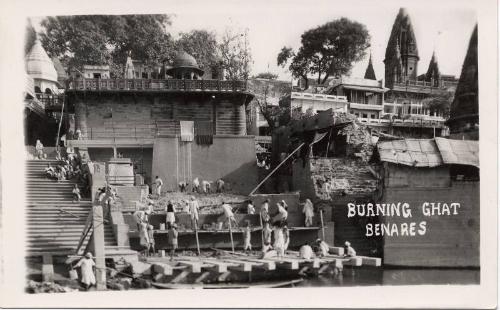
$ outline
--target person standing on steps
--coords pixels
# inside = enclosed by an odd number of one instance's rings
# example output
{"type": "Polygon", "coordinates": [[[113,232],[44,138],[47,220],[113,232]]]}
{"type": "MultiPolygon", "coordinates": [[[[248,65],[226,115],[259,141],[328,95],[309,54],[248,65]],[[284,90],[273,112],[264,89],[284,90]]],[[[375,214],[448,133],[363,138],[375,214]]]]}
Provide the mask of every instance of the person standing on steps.
{"type": "Polygon", "coordinates": [[[74,184],[74,188],[73,188],[72,192],[74,196],[73,203],[76,199],[77,202],[80,202],[81,198],[81,196],[80,189],[79,189],[77,184],[74,184]]]}
{"type": "Polygon", "coordinates": [[[278,259],[283,259],[284,257],[284,247],[285,245],[283,231],[279,223],[275,223],[273,230],[274,240],[274,249],[276,250],[278,259]]]}
{"type": "Polygon", "coordinates": [[[169,229],[175,222],[175,213],[173,205],[171,200],[169,200],[165,212],[166,210],[166,217],[167,229],[169,229]]]}
{"type": "Polygon", "coordinates": [[[44,147],[40,140],[38,140],[37,139],[35,148],[36,150],[36,157],[39,159],[44,159],[44,151],[43,153],[44,147]]]}
{"type": "Polygon", "coordinates": [[[260,208],[260,213],[263,225],[264,225],[270,221],[269,210],[269,199],[266,199],[262,204],[260,208]]]}
{"type": "Polygon", "coordinates": [[[191,195],[191,200],[189,204],[189,211],[191,216],[192,226],[193,229],[198,229],[199,214],[199,206],[198,202],[193,195],[192,197],[191,195]]]}
{"type": "Polygon", "coordinates": [[[244,231],[244,251],[252,251],[251,240],[251,226],[249,221],[247,221],[247,224],[244,231]]]}
{"type": "Polygon", "coordinates": [[[284,225],[282,231],[283,229],[284,243],[284,251],[286,251],[287,250],[290,243],[290,233],[288,228],[287,225],[284,225]]]}
{"type": "Polygon", "coordinates": [[[156,185],[155,193],[158,197],[159,199],[161,196],[161,191],[163,183],[162,179],[157,176],[156,175],[155,182],[155,187],[156,185]]]}
{"type": "Polygon", "coordinates": [[[154,232],[154,228],[152,225],[148,225],[147,231],[148,235],[148,247],[147,256],[150,256],[152,252],[153,254],[153,256],[156,252],[155,247],[154,232]]]}
{"type": "Polygon", "coordinates": [[[303,212],[305,216],[305,227],[309,227],[312,226],[313,223],[314,209],[313,205],[310,199],[306,199],[306,200],[303,207],[303,212]]]}
{"type": "Polygon", "coordinates": [[[271,244],[272,238],[272,230],[268,222],[267,221],[264,225],[263,232],[264,244],[266,243],[271,244]]]}
{"type": "Polygon", "coordinates": [[[247,210],[247,214],[255,214],[255,208],[253,204],[252,200],[250,200],[248,201],[247,210]]]}
{"type": "Polygon", "coordinates": [[[76,264],[76,268],[80,267],[81,269],[81,282],[84,286],[85,290],[88,290],[91,286],[96,284],[96,280],[94,272],[95,263],[91,252],[89,252],[76,264]]]}
{"type": "Polygon", "coordinates": [[[176,250],[178,245],[178,236],[177,225],[174,223],[170,228],[168,232],[168,244],[169,244],[171,249],[170,254],[170,260],[172,261],[176,250]]]}
{"type": "Polygon", "coordinates": [[[228,204],[223,201],[222,204],[222,208],[224,212],[225,218],[228,222],[228,226],[229,225],[232,223],[234,223],[233,228],[237,227],[237,223],[234,216],[231,205],[228,204]]]}

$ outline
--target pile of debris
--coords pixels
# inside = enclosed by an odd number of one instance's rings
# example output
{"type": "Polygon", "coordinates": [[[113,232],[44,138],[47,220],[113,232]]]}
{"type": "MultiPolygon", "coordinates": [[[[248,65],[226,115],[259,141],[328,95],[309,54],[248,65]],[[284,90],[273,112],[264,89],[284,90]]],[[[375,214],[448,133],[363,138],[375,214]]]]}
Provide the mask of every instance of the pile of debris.
{"type": "Polygon", "coordinates": [[[60,285],[56,283],[48,282],[38,282],[31,280],[27,283],[26,291],[29,293],[64,293],[77,291],[80,289],[60,285]]]}
{"type": "Polygon", "coordinates": [[[371,194],[377,189],[378,181],[371,171],[370,165],[360,160],[354,160],[342,158],[320,158],[318,159],[311,159],[310,163],[311,167],[311,175],[317,197],[322,200],[327,200],[332,199],[336,196],[367,194],[371,194]]]}

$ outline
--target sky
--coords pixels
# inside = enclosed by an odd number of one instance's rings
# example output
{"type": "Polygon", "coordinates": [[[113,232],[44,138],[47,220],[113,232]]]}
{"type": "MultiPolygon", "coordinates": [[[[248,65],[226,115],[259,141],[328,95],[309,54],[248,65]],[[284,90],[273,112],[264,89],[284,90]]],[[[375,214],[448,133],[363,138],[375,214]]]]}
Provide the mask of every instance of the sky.
{"type": "MultiPolygon", "coordinates": [[[[279,75],[279,79],[286,80],[292,79],[289,70],[277,66],[276,57],[283,46],[289,46],[296,50],[300,45],[300,36],[305,31],[341,17],[345,17],[366,25],[371,37],[371,46],[364,60],[354,64],[351,74],[354,77],[363,77],[371,51],[376,78],[382,80],[384,72],[383,60],[391,29],[401,4],[391,1],[382,2],[377,1],[347,2],[321,1],[306,1],[290,0],[285,3],[280,1],[266,2],[259,1],[229,2],[200,10],[198,4],[190,0],[163,12],[172,15],[172,25],[166,29],[176,37],[179,32],[187,32],[194,29],[203,29],[215,32],[220,35],[227,28],[233,28],[242,32],[247,28],[249,45],[251,50],[253,61],[251,68],[253,74],[270,71],[279,75]]],[[[459,76],[471,33],[477,21],[475,11],[470,4],[471,2],[457,0],[452,2],[441,1],[419,6],[417,1],[405,2],[415,32],[420,59],[418,67],[418,74],[425,73],[433,52],[435,52],[441,73],[459,76]]],[[[34,18],[36,24],[41,18],[34,18]]],[[[154,13],[163,13],[156,10],[154,13]]]]}
{"type": "MultiPolygon", "coordinates": [[[[259,5],[235,8],[230,7],[210,14],[194,10],[180,12],[173,17],[173,23],[170,29],[174,34],[195,29],[206,29],[222,33],[227,26],[239,29],[248,29],[248,37],[253,59],[252,74],[268,71],[279,74],[280,79],[290,79],[291,75],[287,70],[277,66],[276,57],[283,46],[290,46],[296,50],[300,45],[300,35],[307,30],[341,17],[345,17],[366,25],[371,37],[371,50],[373,63],[377,79],[383,78],[384,70],[383,60],[391,29],[399,9],[399,5],[392,5],[381,6],[379,1],[372,1],[372,4],[360,6],[344,4],[340,7],[332,2],[305,2],[291,1],[285,6],[278,4],[262,6],[259,5]]],[[[438,6],[434,7],[426,5],[426,7],[407,6],[415,32],[420,59],[418,70],[419,74],[426,72],[433,51],[435,51],[441,72],[459,77],[470,37],[476,21],[476,15],[473,9],[463,7],[438,6]]],[[[351,77],[363,77],[368,61],[369,51],[366,58],[353,66],[351,77]]]]}

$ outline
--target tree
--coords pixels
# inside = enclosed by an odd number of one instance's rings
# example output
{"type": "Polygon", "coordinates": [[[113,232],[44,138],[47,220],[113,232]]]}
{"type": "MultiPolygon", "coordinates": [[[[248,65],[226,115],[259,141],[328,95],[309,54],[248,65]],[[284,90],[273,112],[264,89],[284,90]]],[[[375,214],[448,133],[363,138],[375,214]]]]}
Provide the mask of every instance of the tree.
{"type": "Polygon", "coordinates": [[[76,16],[65,16],[47,17],[40,23],[44,30],[40,37],[44,47],[50,55],[60,58],[65,65],[79,68],[85,64],[110,64],[115,76],[122,76],[127,53],[131,51],[134,59],[140,60],[147,64],[157,65],[172,58],[173,44],[171,37],[166,31],[166,26],[170,24],[170,19],[168,15],[90,15],[76,16]]]}
{"type": "Polygon", "coordinates": [[[310,60],[305,57],[302,46],[297,54],[289,47],[283,47],[277,58],[277,62],[279,66],[285,67],[289,60],[291,60],[289,67],[290,72],[291,72],[293,77],[298,78],[302,78],[305,82],[305,87],[307,90],[309,82],[308,75],[311,71],[311,64],[310,60]]]}
{"type": "Polygon", "coordinates": [[[290,105],[282,105],[282,101],[287,98],[291,91],[291,83],[287,82],[254,80],[250,80],[249,83],[249,89],[253,92],[255,96],[253,101],[258,109],[266,120],[272,132],[277,126],[287,124],[290,118],[290,105]]]}
{"type": "Polygon", "coordinates": [[[423,107],[429,110],[431,114],[440,114],[446,119],[449,117],[451,104],[454,98],[454,91],[447,90],[435,93],[428,97],[422,100],[423,107]]]}
{"type": "Polygon", "coordinates": [[[211,68],[211,67],[219,65],[218,49],[218,45],[215,33],[204,30],[193,30],[187,33],[180,33],[180,37],[175,43],[177,50],[183,50],[194,57],[197,61],[199,66],[203,69],[211,68]]]}
{"type": "Polygon", "coordinates": [[[366,54],[366,50],[370,45],[370,36],[367,29],[363,24],[352,21],[346,18],[341,18],[302,33],[301,40],[302,45],[296,54],[290,47],[283,47],[277,58],[278,65],[285,66],[290,61],[289,69],[294,77],[302,77],[307,81],[308,74],[317,74],[317,80],[319,84],[325,83],[330,76],[339,77],[349,73],[354,63],[364,58],[366,54]]]}
{"type": "Polygon", "coordinates": [[[272,80],[276,80],[278,77],[278,75],[271,72],[262,72],[254,76],[254,78],[267,79],[272,80]]]}
{"type": "Polygon", "coordinates": [[[222,66],[225,71],[226,78],[230,80],[248,80],[250,72],[250,66],[252,59],[247,36],[247,30],[243,33],[227,28],[223,34],[221,41],[218,46],[218,50],[222,61],[222,66]]]}

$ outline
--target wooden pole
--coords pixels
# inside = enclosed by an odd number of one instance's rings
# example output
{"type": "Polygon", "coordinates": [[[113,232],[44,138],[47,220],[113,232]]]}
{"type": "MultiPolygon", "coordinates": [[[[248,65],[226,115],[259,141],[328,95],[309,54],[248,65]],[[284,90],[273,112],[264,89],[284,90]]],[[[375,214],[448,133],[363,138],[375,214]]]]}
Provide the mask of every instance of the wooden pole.
{"type": "Polygon", "coordinates": [[[255,193],[255,192],[268,178],[284,164],[288,159],[302,147],[305,143],[302,143],[291,153],[276,167],[255,187],[250,193],[249,196],[250,196],[255,193]]]}
{"type": "Polygon", "coordinates": [[[328,157],[328,153],[330,142],[332,131],[333,127],[330,128],[329,136],[327,144],[325,158],[328,157]]]}
{"type": "Polygon", "coordinates": [[[262,248],[264,248],[264,229],[263,225],[262,216],[263,215],[259,214],[259,217],[261,229],[261,240],[262,248]]]}
{"type": "Polygon", "coordinates": [[[234,252],[235,251],[234,246],[234,244],[232,232],[231,220],[229,217],[228,220],[229,229],[231,244],[232,248],[232,252],[234,252]]]}
{"type": "Polygon", "coordinates": [[[200,256],[201,255],[200,248],[198,233],[198,223],[196,219],[194,221],[195,225],[194,230],[195,228],[195,235],[196,239],[197,249],[198,256],[200,256]]]}
{"type": "Polygon", "coordinates": [[[321,228],[322,232],[322,239],[324,242],[325,238],[324,222],[323,219],[323,211],[321,208],[320,213],[321,228]]]}

